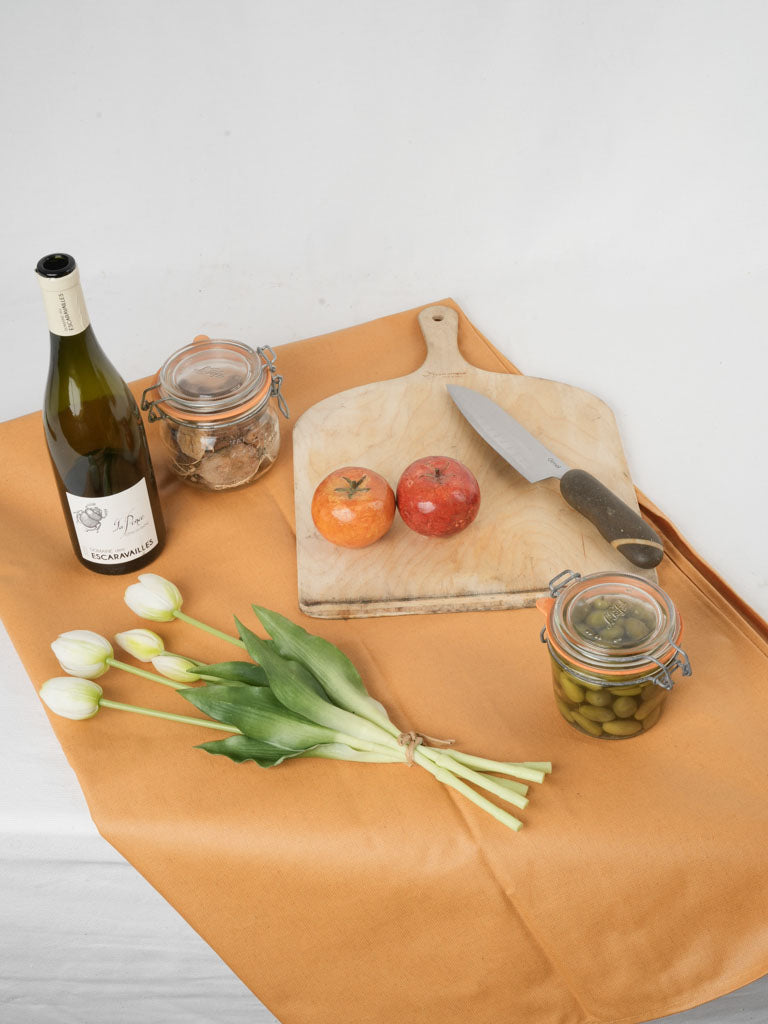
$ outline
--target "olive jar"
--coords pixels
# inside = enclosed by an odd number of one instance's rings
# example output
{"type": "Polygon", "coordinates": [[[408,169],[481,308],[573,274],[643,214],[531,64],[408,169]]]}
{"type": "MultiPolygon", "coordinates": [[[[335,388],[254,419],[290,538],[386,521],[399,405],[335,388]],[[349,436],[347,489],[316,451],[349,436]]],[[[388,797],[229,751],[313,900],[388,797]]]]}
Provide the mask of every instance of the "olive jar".
{"type": "Polygon", "coordinates": [[[598,739],[615,740],[637,736],[652,729],[658,722],[678,668],[683,676],[691,675],[690,661],[678,644],[683,623],[670,597],[654,583],[636,575],[608,572],[585,576],[567,571],[550,581],[550,596],[536,603],[547,619],[541,638],[549,650],[556,707],[564,720],[581,733],[598,739]]]}
{"type": "Polygon", "coordinates": [[[274,463],[280,449],[280,426],[275,404],[286,418],[289,414],[281,389],[282,377],[275,371],[275,355],[270,347],[253,349],[241,342],[198,336],[195,341],[172,354],[161,367],[154,382],[143,394],[142,409],[147,410],[150,422],[159,421],[162,439],[169,454],[172,471],[186,483],[211,491],[227,490],[249,484],[263,476],[274,463]]]}

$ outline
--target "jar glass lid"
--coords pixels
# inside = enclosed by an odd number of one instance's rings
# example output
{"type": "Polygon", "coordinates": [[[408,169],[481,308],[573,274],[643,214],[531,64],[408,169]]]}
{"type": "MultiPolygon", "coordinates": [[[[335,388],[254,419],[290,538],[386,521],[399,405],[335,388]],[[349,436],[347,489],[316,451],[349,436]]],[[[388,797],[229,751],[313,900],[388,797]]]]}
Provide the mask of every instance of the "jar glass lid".
{"type": "Polygon", "coordinates": [[[166,360],[159,372],[157,382],[159,397],[166,413],[177,419],[193,421],[206,421],[243,415],[256,409],[270,397],[271,375],[258,353],[245,344],[237,341],[217,339],[204,339],[181,348],[166,360]]]}
{"type": "Polygon", "coordinates": [[[550,632],[557,646],[572,659],[585,664],[603,668],[609,667],[626,670],[649,661],[665,661],[673,656],[680,631],[680,619],[673,604],[666,593],[652,582],[629,574],[601,573],[578,579],[558,593],[551,615],[550,632]]]}

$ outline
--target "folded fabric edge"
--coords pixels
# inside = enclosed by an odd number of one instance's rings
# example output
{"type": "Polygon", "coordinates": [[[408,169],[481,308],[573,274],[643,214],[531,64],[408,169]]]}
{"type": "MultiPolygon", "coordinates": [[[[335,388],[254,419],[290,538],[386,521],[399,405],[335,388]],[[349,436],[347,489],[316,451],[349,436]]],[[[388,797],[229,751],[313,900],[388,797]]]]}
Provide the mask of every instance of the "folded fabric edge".
{"type": "Polygon", "coordinates": [[[702,558],[677,528],[648,497],[636,488],[638,499],[641,509],[654,526],[674,547],[680,556],[678,566],[703,593],[702,581],[718,594],[750,629],[745,631],[746,635],[756,643],[763,653],[768,654],[768,623],[744,599],[740,597],[708,562],[702,558]],[[693,572],[699,579],[694,578],[693,572]]]}

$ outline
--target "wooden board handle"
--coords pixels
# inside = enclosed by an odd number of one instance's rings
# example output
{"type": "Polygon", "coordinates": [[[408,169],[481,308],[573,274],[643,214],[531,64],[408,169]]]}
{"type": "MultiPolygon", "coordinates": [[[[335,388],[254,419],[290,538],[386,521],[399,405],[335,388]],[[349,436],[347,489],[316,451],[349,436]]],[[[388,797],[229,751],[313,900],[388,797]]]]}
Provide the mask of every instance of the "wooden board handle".
{"type": "Polygon", "coordinates": [[[459,353],[458,344],[458,313],[451,306],[435,305],[423,309],[418,315],[418,320],[427,348],[427,356],[420,370],[427,370],[430,375],[435,374],[463,372],[468,364],[459,353]]]}
{"type": "Polygon", "coordinates": [[[634,511],[617,497],[595,477],[583,470],[574,469],[566,472],[560,480],[561,494],[570,505],[592,523],[606,540],[634,565],[647,569],[657,566],[663,557],[663,548],[661,540],[654,530],[634,511]]]}

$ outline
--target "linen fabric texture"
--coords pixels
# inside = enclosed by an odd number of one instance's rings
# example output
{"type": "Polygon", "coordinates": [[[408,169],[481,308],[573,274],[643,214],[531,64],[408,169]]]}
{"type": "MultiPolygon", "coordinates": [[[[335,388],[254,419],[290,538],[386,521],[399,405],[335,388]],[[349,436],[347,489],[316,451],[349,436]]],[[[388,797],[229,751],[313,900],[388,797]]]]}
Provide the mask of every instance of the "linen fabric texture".
{"type": "MultiPolygon", "coordinates": [[[[148,431],[168,529],[167,548],[149,568],[179,585],[187,613],[234,634],[234,614],[258,631],[251,602],[277,610],[342,648],[399,727],[457,739],[456,748],[503,760],[553,760],[554,772],[533,794],[516,835],[417,767],[299,760],[269,770],[208,755],[194,746],[213,738],[211,731],[104,709],[90,722],[48,717],[79,781],[98,830],[184,917],[283,1024],[490,1024],[523,1020],[541,1024],[631,1024],[691,1007],[751,982],[768,971],[768,771],[765,758],[768,626],[704,563],[651,501],[639,494],[642,512],[662,535],[666,551],[658,577],[682,614],[693,676],[677,681],[659,725],[641,738],[611,743],[584,737],[564,723],[554,707],[547,650],[538,640],[543,621],[537,609],[335,620],[310,619],[297,610],[291,426],[307,407],[340,390],[413,372],[425,358],[416,309],[276,350],[292,419],[281,420],[282,450],[275,467],[251,488],[214,494],[190,488],[172,476],[155,430],[148,431]]],[[[0,614],[35,686],[61,673],[48,645],[62,631],[84,627],[108,636],[142,624],[122,601],[132,577],[90,574],[73,556],[54,485],[38,413],[0,425],[5,471],[0,614]]],[[[186,714],[197,713],[171,690],[113,669],[99,681],[110,699],[186,714]]],[[[235,658],[231,647],[177,621],[153,625],[171,651],[211,661],[235,658]]],[[[458,310],[460,352],[482,370],[518,372],[458,310]]]]}

